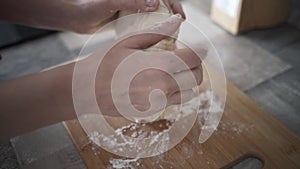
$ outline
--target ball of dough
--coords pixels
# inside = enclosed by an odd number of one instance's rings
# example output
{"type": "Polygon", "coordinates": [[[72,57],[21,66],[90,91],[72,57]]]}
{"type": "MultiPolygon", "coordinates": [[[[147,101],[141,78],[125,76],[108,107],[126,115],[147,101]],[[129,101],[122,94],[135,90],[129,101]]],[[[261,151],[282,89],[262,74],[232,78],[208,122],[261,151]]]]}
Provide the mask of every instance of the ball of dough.
{"type": "MultiPolygon", "coordinates": [[[[143,13],[139,13],[138,16],[135,12],[129,11],[123,10],[125,11],[120,11],[119,16],[119,18],[125,16],[132,14],[135,14],[131,16],[124,19],[118,20],[117,21],[115,27],[116,33],[118,37],[122,36],[129,33],[138,31],[147,28],[167,19],[168,18],[173,14],[167,7],[162,0],[160,0],[160,4],[158,8],[155,12],[143,13]]],[[[176,48],[175,43],[176,39],[170,37],[161,41],[155,45],[149,48],[149,50],[154,49],[173,50],[176,48]]],[[[177,38],[178,34],[178,30],[173,36],[177,38]]]]}

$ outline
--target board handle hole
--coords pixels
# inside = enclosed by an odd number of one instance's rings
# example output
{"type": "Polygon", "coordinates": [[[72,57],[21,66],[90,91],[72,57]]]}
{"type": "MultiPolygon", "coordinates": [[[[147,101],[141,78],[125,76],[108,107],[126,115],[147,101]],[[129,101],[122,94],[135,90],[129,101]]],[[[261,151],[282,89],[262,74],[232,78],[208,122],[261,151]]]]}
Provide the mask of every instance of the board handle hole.
{"type": "Polygon", "coordinates": [[[235,164],[227,168],[231,169],[262,169],[264,167],[264,163],[263,160],[262,160],[258,157],[251,155],[252,156],[247,156],[240,159],[235,162],[235,164]]]}

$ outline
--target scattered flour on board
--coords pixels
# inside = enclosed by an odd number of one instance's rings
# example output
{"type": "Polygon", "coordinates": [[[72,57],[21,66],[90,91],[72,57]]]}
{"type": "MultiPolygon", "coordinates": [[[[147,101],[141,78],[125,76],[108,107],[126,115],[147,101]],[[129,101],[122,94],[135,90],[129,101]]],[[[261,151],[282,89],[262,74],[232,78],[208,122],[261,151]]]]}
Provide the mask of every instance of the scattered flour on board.
{"type": "Polygon", "coordinates": [[[108,162],[110,162],[112,166],[109,166],[108,169],[122,169],[127,168],[134,169],[140,166],[141,164],[140,159],[138,158],[134,158],[136,159],[110,159],[110,161],[108,162]]]}
{"type": "MultiPolygon", "coordinates": [[[[90,140],[97,145],[105,144],[107,146],[114,149],[114,152],[122,151],[130,149],[142,149],[138,146],[139,144],[139,140],[150,137],[151,141],[149,146],[154,146],[150,151],[156,152],[160,152],[163,150],[168,148],[169,144],[170,138],[168,134],[172,125],[160,132],[154,131],[144,131],[140,129],[146,124],[140,123],[132,123],[122,127],[115,130],[115,132],[119,138],[119,140],[113,136],[106,136],[96,131],[90,134],[89,137],[90,140]],[[126,131],[131,131],[130,137],[124,135],[123,132],[126,131]],[[140,138],[142,139],[135,139],[140,138]]],[[[183,119],[192,113],[196,112],[195,108],[195,104],[199,105],[198,116],[196,121],[197,125],[201,129],[209,127],[217,128],[217,126],[204,126],[205,122],[209,116],[210,113],[219,113],[223,110],[222,103],[217,101],[212,101],[214,96],[213,92],[211,90],[207,90],[207,91],[200,93],[201,94],[188,102],[183,104],[182,107],[181,112],[174,117],[168,118],[174,122],[180,119],[183,119]]],[[[111,165],[107,167],[110,169],[113,168],[117,169],[124,168],[143,168],[142,159],[138,157],[133,159],[123,158],[113,158],[109,161],[111,165]]],[[[252,128],[253,126],[240,123],[236,122],[228,123],[223,123],[221,122],[217,130],[216,134],[222,134],[226,135],[227,132],[231,132],[239,134],[252,128]]],[[[183,164],[186,159],[190,158],[195,151],[199,155],[203,154],[202,150],[197,137],[195,137],[191,144],[181,143],[179,151],[182,156],[183,164]]],[[[168,152],[156,156],[152,158],[157,160],[152,161],[152,166],[159,169],[162,164],[170,166],[168,168],[177,167],[173,166],[172,162],[164,159],[164,155],[168,152]]],[[[194,126],[191,131],[195,135],[200,134],[199,131],[201,130],[193,130],[194,126]]]]}

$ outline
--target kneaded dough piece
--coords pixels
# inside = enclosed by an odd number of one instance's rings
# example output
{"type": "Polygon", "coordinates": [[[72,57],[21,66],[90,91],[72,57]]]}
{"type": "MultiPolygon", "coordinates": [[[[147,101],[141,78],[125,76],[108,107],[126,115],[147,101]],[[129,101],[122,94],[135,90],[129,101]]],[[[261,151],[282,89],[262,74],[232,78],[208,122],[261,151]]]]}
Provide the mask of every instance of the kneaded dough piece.
{"type": "MultiPolygon", "coordinates": [[[[115,28],[117,36],[119,37],[129,33],[138,31],[147,28],[167,19],[168,18],[173,14],[167,7],[162,0],[160,0],[160,4],[157,10],[153,13],[141,13],[137,15],[135,12],[129,11],[123,10],[125,11],[120,11],[119,16],[119,18],[125,16],[132,14],[136,14],[121,20],[117,20],[115,28]],[[156,13],[163,13],[163,15],[159,14],[156,13]]],[[[173,50],[176,48],[175,43],[176,39],[170,37],[168,38],[163,40],[148,49],[149,50],[154,49],[173,50]]],[[[178,34],[178,30],[173,36],[177,39],[178,34]]]]}
{"type": "MultiPolygon", "coordinates": [[[[141,13],[137,15],[135,12],[129,11],[123,10],[125,11],[120,11],[119,16],[119,18],[122,17],[132,14],[136,14],[130,17],[124,18],[120,20],[117,20],[115,27],[115,32],[116,30],[117,37],[120,37],[127,34],[132,32],[136,32],[150,27],[163,21],[170,17],[173,13],[169,10],[162,0],[160,0],[160,4],[158,8],[155,12],[155,13],[141,13]],[[164,13],[162,14],[164,15],[158,14],[156,13],[164,13]]],[[[144,118],[137,118],[131,119],[137,122],[151,122],[162,119],[167,119],[172,120],[181,112],[175,110],[175,106],[169,106],[164,110],[152,116],[144,118]]],[[[164,50],[174,50],[176,47],[175,43],[176,39],[170,37],[168,38],[163,40],[151,47],[145,50],[155,50],[159,49],[164,50]]],[[[177,38],[179,31],[177,31],[173,36],[177,38]]]]}

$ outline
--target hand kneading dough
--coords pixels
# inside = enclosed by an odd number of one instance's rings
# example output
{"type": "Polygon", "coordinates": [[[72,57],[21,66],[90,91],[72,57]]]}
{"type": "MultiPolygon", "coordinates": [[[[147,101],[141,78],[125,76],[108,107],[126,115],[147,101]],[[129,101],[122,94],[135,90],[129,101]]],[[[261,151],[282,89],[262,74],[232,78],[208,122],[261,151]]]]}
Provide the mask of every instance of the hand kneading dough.
{"type": "MultiPolygon", "coordinates": [[[[169,10],[162,0],[160,0],[160,4],[156,12],[154,13],[143,13],[132,15],[131,17],[127,17],[126,19],[117,20],[115,27],[116,33],[118,37],[122,36],[129,33],[134,32],[148,28],[156,24],[165,20],[170,17],[173,13],[169,10]],[[159,13],[163,13],[163,15],[161,14],[156,14],[159,13]]],[[[137,122],[150,122],[162,119],[167,119],[172,120],[176,117],[179,112],[178,104],[173,106],[170,106],[161,112],[158,113],[152,116],[143,118],[137,118],[131,119],[137,122]]],[[[147,49],[148,50],[158,49],[167,50],[173,50],[176,48],[175,43],[176,39],[170,37],[161,41],[155,45],[147,49]]],[[[119,16],[119,18],[128,15],[133,14],[136,12],[126,11],[120,11],[119,16]]],[[[174,38],[178,36],[178,31],[174,34],[174,38]]]]}

